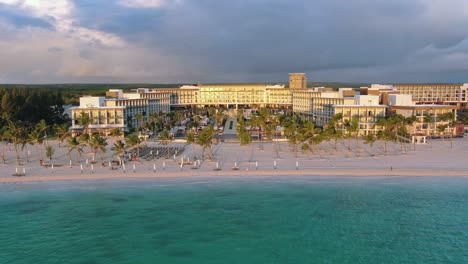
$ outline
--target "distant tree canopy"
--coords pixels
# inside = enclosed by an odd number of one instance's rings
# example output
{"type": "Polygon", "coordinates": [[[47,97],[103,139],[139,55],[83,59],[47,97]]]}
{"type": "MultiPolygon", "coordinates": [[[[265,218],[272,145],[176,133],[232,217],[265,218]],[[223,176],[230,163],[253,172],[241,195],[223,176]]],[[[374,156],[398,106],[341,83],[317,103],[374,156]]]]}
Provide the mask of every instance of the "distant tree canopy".
{"type": "Polygon", "coordinates": [[[64,101],[60,90],[53,91],[41,89],[9,88],[0,89],[0,118],[1,116],[0,123],[4,126],[8,120],[15,122],[18,121],[22,121],[23,123],[32,125],[37,123],[43,119],[49,124],[60,124],[67,121],[63,115],[63,107],[64,101]]]}

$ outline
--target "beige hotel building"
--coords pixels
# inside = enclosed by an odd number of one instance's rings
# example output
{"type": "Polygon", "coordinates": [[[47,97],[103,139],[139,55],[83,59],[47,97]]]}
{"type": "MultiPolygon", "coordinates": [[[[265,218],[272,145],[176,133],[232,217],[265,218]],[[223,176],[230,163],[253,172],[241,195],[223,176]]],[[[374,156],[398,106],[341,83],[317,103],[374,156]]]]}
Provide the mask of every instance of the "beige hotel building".
{"type": "MultiPolygon", "coordinates": [[[[210,84],[184,85],[179,88],[139,88],[126,93],[118,89],[108,91],[105,97],[80,97],[80,106],[71,108],[72,116],[72,123],[71,131],[78,135],[82,128],[77,122],[77,118],[81,112],[88,113],[92,120],[89,130],[107,134],[114,128],[119,128],[126,132],[129,126],[138,127],[142,124],[134,117],[138,114],[144,115],[143,121],[147,119],[150,114],[156,112],[167,112],[171,109],[193,107],[224,107],[230,109],[257,109],[261,107],[267,107],[277,109],[289,109],[307,119],[315,122],[317,126],[325,127],[333,114],[342,113],[344,119],[358,118],[362,134],[367,134],[378,130],[375,124],[380,118],[384,118],[388,113],[389,96],[396,94],[407,94],[412,96],[412,104],[437,104],[456,105],[446,111],[453,111],[459,106],[466,106],[468,84],[462,85],[455,84],[439,85],[414,84],[408,85],[373,85],[369,87],[362,87],[359,95],[353,88],[341,88],[337,91],[323,87],[307,88],[307,76],[303,73],[290,73],[289,78],[289,87],[279,84],[275,85],[263,84],[210,84]]],[[[397,109],[398,105],[393,104],[393,108],[397,109]]]]}

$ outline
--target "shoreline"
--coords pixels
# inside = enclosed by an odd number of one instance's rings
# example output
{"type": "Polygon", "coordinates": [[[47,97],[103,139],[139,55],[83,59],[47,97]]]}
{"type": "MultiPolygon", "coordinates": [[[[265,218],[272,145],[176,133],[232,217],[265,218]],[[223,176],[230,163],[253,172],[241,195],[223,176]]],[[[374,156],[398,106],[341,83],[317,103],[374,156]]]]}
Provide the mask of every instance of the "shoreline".
{"type": "Polygon", "coordinates": [[[246,171],[242,170],[232,171],[193,171],[165,172],[158,171],[154,172],[140,172],[138,173],[128,172],[124,174],[120,173],[114,174],[109,173],[89,174],[57,175],[44,175],[0,177],[0,184],[17,183],[49,182],[58,181],[102,180],[125,179],[147,179],[170,178],[205,177],[231,177],[248,178],[249,176],[264,177],[280,176],[281,177],[298,176],[309,177],[307,176],[320,177],[320,176],[327,177],[468,177],[468,171],[460,170],[449,170],[443,169],[439,170],[415,169],[400,169],[391,171],[387,169],[354,169],[331,168],[315,170],[311,169],[291,170],[254,170],[246,171]]]}

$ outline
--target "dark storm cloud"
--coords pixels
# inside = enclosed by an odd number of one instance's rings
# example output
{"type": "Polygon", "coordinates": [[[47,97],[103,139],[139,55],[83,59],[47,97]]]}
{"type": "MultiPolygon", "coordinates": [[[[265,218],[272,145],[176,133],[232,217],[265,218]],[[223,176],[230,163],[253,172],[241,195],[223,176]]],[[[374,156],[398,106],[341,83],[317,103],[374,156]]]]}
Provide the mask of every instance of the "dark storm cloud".
{"type": "Polygon", "coordinates": [[[265,81],[286,81],[288,72],[307,72],[312,80],[378,82],[420,81],[465,82],[468,70],[468,2],[464,0],[355,0],[351,1],[333,0],[160,0],[153,8],[123,5],[117,0],[75,0],[73,14],[73,26],[112,34],[124,40],[129,45],[118,52],[77,44],[78,57],[85,60],[82,71],[86,73],[88,68],[101,61],[127,61],[135,53],[140,65],[107,63],[108,70],[101,65],[94,67],[103,71],[105,76],[127,80],[137,80],[146,76],[140,81],[195,82],[265,81]],[[118,67],[118,71],[128,75],[112,76],[115,71],[112,67],[118,67]]]}
{"type": "MultiPolygon", "coordinates": [[[[196,61],[196,66],[206,70],[207,74],[228,72],[253,76],[257,74],[278,74],[279,79],[284,79],[287,72],[298,71],[318,71],[339,70],[397,64],[423,48],[430,46],[440,49],[447,49],[457,45],[466,38],[468,18],[461,13],[457,16],[457,9],[466,5],[456,3],[446,11],[440,10],[440,14],[430,15],[434,8],[426,1],[396,0],[392,1],[372,0],[343,1],[339,0],[294,1],[274,0],[241,0],[235,1],[187,0],[173,8],[149,9],[130,9],[113,5],[107,7],[108,12],[100,17],[99,29],[119,34],[131,41],[141,41],[192,63],[196,61]]],[[[92,25],[97,14],[91,13],[85,21],[92,25]]],[[[102,10],[93,6],[92,10],[102,10]]],[[[87,12],[83,12],[83,17],[87,17],[87,12]]]]}

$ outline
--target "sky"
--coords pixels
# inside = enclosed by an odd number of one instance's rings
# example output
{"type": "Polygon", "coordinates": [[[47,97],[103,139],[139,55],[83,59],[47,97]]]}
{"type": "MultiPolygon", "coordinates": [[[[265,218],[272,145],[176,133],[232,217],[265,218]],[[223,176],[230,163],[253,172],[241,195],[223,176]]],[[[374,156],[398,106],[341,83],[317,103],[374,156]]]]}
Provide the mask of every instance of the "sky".
{"type": "Polygon", "coordinates": [[[0,0],[0,83],[202,83],[225,82],[287,82],[289,72],[306,72],[309,81],[360,82],[365,83],[440,82],[468,82],[468,0],[230,0],[0,0]]]}

